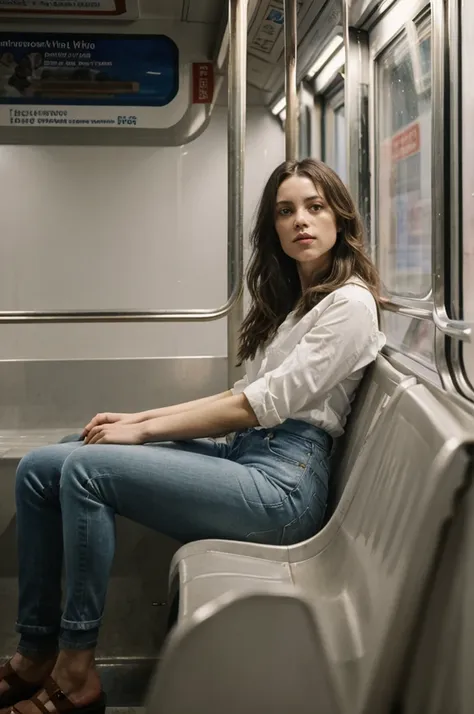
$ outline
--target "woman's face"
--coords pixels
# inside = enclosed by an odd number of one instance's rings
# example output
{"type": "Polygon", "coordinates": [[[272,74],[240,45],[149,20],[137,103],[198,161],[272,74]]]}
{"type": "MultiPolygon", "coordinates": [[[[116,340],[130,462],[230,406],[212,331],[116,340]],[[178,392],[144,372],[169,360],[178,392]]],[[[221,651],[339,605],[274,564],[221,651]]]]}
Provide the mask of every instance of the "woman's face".
{"type": "Polygon", "coordinates": [[[328,204],[321,188],[317,188],[308,177],[295,175],[283,181],[278,190],[276,200],[276,211],[275,226],[283,251],[297,262],[300,277],[309,276],[325,267],[330,259],[330,252],[336,242],[337,234],[336,216],[328,204]]]}

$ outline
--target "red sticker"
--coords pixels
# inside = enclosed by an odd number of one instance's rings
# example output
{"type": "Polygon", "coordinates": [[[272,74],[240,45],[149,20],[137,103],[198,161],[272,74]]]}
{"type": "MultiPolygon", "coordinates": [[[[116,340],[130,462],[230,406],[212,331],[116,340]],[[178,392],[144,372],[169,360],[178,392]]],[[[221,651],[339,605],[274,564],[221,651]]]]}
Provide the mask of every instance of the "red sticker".
{"type": "Polygon", "coordinates": [[[193,91],[192,104],[207,104],[212,102],[214,90],[214,68],[212,63],[208,62],[204,63],[193,63],[193,91]]]}
{"type": "Polygon", "coordinates": [[[418,122],[410,126],[406,129],[401,131],[392,138],[392,161],[395,162],[406,158],[420,151],[420,127],[418,122]]]}

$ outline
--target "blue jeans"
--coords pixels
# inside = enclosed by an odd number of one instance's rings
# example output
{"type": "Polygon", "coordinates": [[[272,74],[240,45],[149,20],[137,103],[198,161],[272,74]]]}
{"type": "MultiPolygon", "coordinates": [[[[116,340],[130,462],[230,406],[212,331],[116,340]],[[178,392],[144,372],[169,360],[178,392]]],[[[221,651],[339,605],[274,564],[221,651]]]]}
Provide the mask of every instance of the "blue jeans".
{"type": "Polygon", "coordinates": [[[209,439],[137,446],[111,445],[84,445],[78,439],[34,450],[23,458],[18,467],[16,489],[19,564],[19,610],[17,630],[21,635],[19,651],[26,655],[49,654],[59,646],[63,649],[88,649],[96,646],[115,547],[115,514],[121,515],[183,542],[209,538],[218,538],[286,545],[301,541],[315,534],[322,525],[326,506],[332,438],[324,431],[301,421],[288,420],[274,429],[250,429],[238,433],[229,445],[209,439]],[[65,605],[61,612],[61,581],[63,558],[65,567],[65,605]]]}

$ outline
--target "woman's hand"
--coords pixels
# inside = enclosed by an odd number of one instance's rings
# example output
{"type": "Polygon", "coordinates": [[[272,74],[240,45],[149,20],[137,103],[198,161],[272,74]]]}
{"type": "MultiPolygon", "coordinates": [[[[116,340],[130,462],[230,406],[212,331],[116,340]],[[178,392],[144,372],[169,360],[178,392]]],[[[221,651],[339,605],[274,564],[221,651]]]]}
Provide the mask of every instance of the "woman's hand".
{"type": "Polygon", "coordinates": [[[138,424],[142,419],[140,413],[110,413],[98,413],[84,428],[81,436],[84,440],[94,427],[107,424],[112,424],[120,422],[130,424],[138,424]]]}
{"type": "Polygon", "coordinates": [[[145,430],[142,423],[127,423],[123,421],[118,421],[114,423],[107,423],[94,426],[90,429],[84,439],[84,445],[103,444],[137,445],[142,444],[146,441],[145,430]]]}

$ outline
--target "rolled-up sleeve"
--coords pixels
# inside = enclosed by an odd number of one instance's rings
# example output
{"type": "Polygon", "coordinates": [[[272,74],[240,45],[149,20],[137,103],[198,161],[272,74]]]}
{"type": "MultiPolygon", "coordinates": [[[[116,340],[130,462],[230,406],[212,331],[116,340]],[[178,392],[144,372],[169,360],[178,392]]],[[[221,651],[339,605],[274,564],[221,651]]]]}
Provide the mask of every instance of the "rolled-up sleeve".
{"type": "Polygon", "coordinates": [[[235,383],[231,389],[232,394],[235,395],[241,394],[245,389],[248,386],[249,382],[247,375],[244,376],[244,377],[236,382],[235,383]]]}
{"type": "Polygon", "coordinates": [[[279,366],[242,389],[262,427],[273,427],[289,418],[298,418],[298,413],[310,409],[324,398],[334,387],[345,379],[354,371],[366,365],[375,358],[378,350],[378,330],[375,317],[364,302],[344,297],[327,307],[318,320],[316,325],[310,329],[294,349],[279,366]]]}

